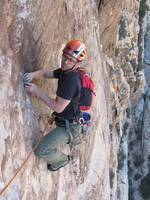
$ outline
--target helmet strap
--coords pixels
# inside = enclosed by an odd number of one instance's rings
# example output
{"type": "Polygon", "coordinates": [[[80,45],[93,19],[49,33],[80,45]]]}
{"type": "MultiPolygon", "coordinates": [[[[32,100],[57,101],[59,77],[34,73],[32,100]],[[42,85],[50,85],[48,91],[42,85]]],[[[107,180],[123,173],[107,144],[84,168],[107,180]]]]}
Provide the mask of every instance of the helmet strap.
{"type": "Polygon", "coordinates": [[[75,63],[77,64],[73,64],[75,65],[71,68],[64,71],[64,72],[68,72],[73,70],[76,66],[78,63],[75,63]]]}

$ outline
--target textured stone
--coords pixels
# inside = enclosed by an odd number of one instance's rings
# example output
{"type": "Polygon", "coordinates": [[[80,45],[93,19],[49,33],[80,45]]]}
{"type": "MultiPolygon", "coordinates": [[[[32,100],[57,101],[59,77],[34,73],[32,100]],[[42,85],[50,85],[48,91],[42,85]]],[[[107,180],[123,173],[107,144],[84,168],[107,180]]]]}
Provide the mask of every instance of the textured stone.
{"type": "MultiPolygon", "coordinates": [[[[71,1],[50,1],[46,0],[42,1],[37,1],[16,0],[12,1],[5,1],[0,2],[0,7],[1,11],[0,18],[0,26],[2,31],[0,33],[0,42],[1,46],[0,55],[0,127],[1,131],[0,144],[1,148],[0,161],[1,165],[0,184],[0,191],[4,187],[22,164],[32,149],[33,144],[40,134],[40,130],[43,130],[47,120],[46,116],[50,115],[52,111],[38,99],[34,96],[30,98],[25,91],[22,82],[22,75],[27,72],[42,68],[47,69],[55,69],[60,66],[60,61],[62,53],[62,49],[67,41],[71,39],[79,39],[85,41],[88,52],[88,59],[84,64],[92,76],[96,86],[96,96],[94,106],[92,111],[93,115],[93,126],[91,132],[87,138],[80,147],[78,151],[76,162],[65,167],[58,172],[51,173],[47,171],[45,162],[32,154],[29,160],[20,173],[0,198],[1,199],[13,199],[17,200],[38,199],[50,200],[71,199],[92,199],[94,198],[109,199],[109,142],[108,113],[106,99],[105,84],[106,70],[101,66],[102,60],[99,45],[99,30],[98,11],[96,3],[87,0],[78,2],[71,1]],[[103,106],[103,112],[100,111],[103,106]]],[[[44,80],[40,80],[36,82],[49,96],[55,97],[56,87],[56,81],[44,80]]],[[[69,147],[63,150],[70,153],[69,147]]],[[[46,132],[50,131],[47,128],[46,132]]]]}
{"type": "MultiPolygon", "coordinates": [[[[137,35],[139,30],[138,21],[138,15],[139,1],[133,0],[123,0],[119,1],[113,0],[92,1],[88,0],[77,1],[71,0],[42,0],[44,1],[34,0],[28,1],[26,0],[0,1],[0,42],[1,46],[0,53],[0,128],[1,132],[0,143],[1,148],[0,161],[1,170],[0,177],[0,191],[3,188],[28,156],[36,139],[40,137],[47,120],[52,111],[38,99],[34,96],[31,97],[25,92],[22,81],[22,76],[24,73],[40,69],[55,69],[60,66],[60,62],[63,48],[66,42],[71,39],[79,39],[85,42],[88,51],[87,60],[82,64],[86,66],[94,81],[96,90],[96,95],[93,107],[91,111],[93,118],[93,124],[90,131],[80,147],[76,147],[73,152],[76,157],[73,163],[71,163],[57,172],[51,173],[47,171],[45,162],[32,154],[29,160],[20,173],[2,196],[0,196],[0,200],[6,199],[25,200],[92,200],[114,200],[118,199],[123,200],[128,200],[127,159],[123,170],[118,172],[118,160],[117,156],[122,135],[123,135],[124,113],[130,97],[136,86],[137,90],[143,90],[144,84],[144,77],[143,72],[136,73],[136,69],[132,66],[136,66],[138,54],[137,41],[137,35]],[[125,20],[127,35],[124,39],[119,40],[119,23],[122,16],[125,20]],[[114,178],[110,189],[110,169],[113,169],[114,178]]],[[[35,82],[51,97],[55,97],[56,87],[56,80],[39,80],[35,82]]],[[[134,95],[135,101],[143,93],[139,92],[134,95]]],[[[62,147],[63,151],[70,153],[69,147],[62,147]]],[[[128,153],[126,149],[127,141],[123,147],[125,153],[128,153]]],[[[48,132],[51,126],[45,131],[48,132]]]]}

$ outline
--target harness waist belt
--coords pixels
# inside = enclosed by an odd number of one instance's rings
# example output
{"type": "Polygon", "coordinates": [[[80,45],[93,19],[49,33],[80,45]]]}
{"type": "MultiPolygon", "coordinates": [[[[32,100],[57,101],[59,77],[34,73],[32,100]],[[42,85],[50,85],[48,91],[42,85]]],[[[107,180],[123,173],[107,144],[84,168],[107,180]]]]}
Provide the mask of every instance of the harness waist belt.
{"type": "MultiPolygon", "coordinates": [[[[55,117],[54,121],[59,124],[65,125],[66,121],[64,118],[64,120],[57,117],[55,117]]],[[[66,120],[70,123],[68,124],[75,124],[80,123],[78,121],[74,119],[66,120]]]]}

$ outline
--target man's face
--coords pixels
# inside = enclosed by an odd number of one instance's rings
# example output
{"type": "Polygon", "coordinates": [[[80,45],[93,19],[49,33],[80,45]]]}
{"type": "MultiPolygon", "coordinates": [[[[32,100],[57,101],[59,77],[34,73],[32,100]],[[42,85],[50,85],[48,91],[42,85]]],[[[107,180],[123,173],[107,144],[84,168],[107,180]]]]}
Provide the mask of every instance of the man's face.
{"type": "Polygon", "coordinates": [[[73,67],[74,67],[75,64],[77,64],[77,62],[76,58],[74,58],[71,56],[67,54],[63,54],[62,56],[61,67],[63,71],[70,69],[73,67]]]}

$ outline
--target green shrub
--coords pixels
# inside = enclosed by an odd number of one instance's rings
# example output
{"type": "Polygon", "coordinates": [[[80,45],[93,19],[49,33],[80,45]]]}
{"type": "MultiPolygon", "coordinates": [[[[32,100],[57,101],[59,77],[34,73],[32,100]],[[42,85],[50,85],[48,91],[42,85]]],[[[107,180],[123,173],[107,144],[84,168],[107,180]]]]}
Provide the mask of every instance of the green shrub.
{"type": "Polygon", "coordinates": [[[130,187],[129,188],[129,200],[133,200],[134,199],[134,195],[133,197],[134,193],[134,188],[130,187]]]}
{"type": "Polygon", "coordinates": [[[127,118],[130,118],[130,114],[131,114],[130,108],[127,108],[126,111],[127,118]]]}
{"type": "Polygon", "coordinates": [[[122,16],[119,23],[120,27],[119,28],[119,40],[120,40],[124,39],[127,35],[126,25],[126,21],[124,17],[122,16]]]}
{"type": "Polygon", "coordinates": [[[142,62],[140,63],[138,63],[138,67],[137,71],[140,71],[144,69],[144,63],[142,62]]]}
{"type": "Polygon", "coordinates": [[[139,167],[140,166],[144,163],[144,159],[142,155],[137,154],[135,155],[134,156],[134,163],[135,167],[139,167]]]}
{"type": "Polygon", "coordinates": [[[150,198],[150,171],[141,181],[140,188],[140,192],[144,200],[149,200],[150,198]]]}
{"type": "Polygon", "coordinates": [[[143,34],[142,26],[141,26],[139,31],[138,38],[138,51],[139,49],[138,56],[138,67],[137,71],[139,71],[143,69],[144,68],[143,63],[143,48],[141,44],[142,42],[143,35],[144,33],[143,34]]]}
{"type": "Polygon", "coordinates": [[[150,156],[149,154],[147,158],[148,160],[149,162],[150,160],[150,156]]]}
{"type": "Polygon", "coordinates": [[[138,47],[139,51],[138,56],[138,64],[137,71],[139,71],[143,69],[144,68],[143,59],[143,46],[142,48],[141,43],[143,38],[143,34],[144,35],[142,26],[144,17],[146,13],[149,9],[149,8],[146,3],[146,0],[142,0],[140,1],[139,16],[139,24],[140,28],[138,36],[138,47]]]}
{"type": "Polygon", "coordinates": [[[137,140],[141,140],[142,138],[142,131],[141,127],[139,127],[135,129],[135,133],[137,136],[137,140]]]}
{"type": "Polygon", "coordinates": [[[129,134],[129,138],[131,138],[133,134],[133,133],[130,129],[129,134]]]}
{"type": "Polygon", "coordinates": [[[121,149],[120,148],[118,155],[118,169],[121,170],[122,169],[124,165],[124,161],[126,158],[126,156],[123,150],[121,149]]]}
{"type": "Polygon", "coordinates": [[[129,161],[128,159],[128,167],[130,167],[131,163],[130,159],[129,161]]]}
{"type": "Polygon", "coordinates": [[[128,176],[131,177],[132,176],[134,171],[133,172],[133,168],[129,167],[128,172],[128,176]]]}
{"type": "Polygon", "coordinates": [[[112,189],[114,180],[115,175],[114,171],[111,169],[110,168],[109,172],[110,186],[112,189]]]}
{"type": "Polygon", "coordinates": [[[128,56],[126,56],[125,59],[126,62],[129,62],[130,61],[128,56]]]}
{"type": "Polygon", "coordinates": [[[141,174],[137,173],[136,175],[135,173],[134,180],[138,180],[143,176],[141,174]]]}
{"type": "Polygon", "coordinates": [[[123,127],[123,136],[127,135],[128,132],[127,131],[129,127],[130,123],[129,125],[129,122],[126,121],[123,127]]]}
{"type": "Polygon", "coordinates": [[[129,179],[129,187],[130,185],[129,189],[130,187],[131,189],[133,184],[131,179],[129,179]]]}
{"type": "Polygon", "coordinates": [[[115,56],[118,57],[119,53],[119,48],[116,48],[115,51],[115,56]]]}
{"type": "Polygon", "coordinates": [[[143,21],[143,19],[146,13],[146,11],[150,10],[149,9],[148,5],[146,3],[147,0],[141,0],[140,2],[139,15],[139,23],[142,23],[143,21]]]}
{"type": "Polygon", "coordinates": [[[135,142],[136,141],[130,141],[128,146],[130,151],[133,150],[133,149],[135,142]]]}
{"type": "Polygon", "coordinates": [[[109,124],[109,129],[111,133],[113,129],[113,124],[109,124]]]}
{"type": "Polygon", "coordinates": [[[130,123],[126,121],[123,127],[123,130],[127,130],[128,129],[130,124],[128,124],[130,123]]]}

